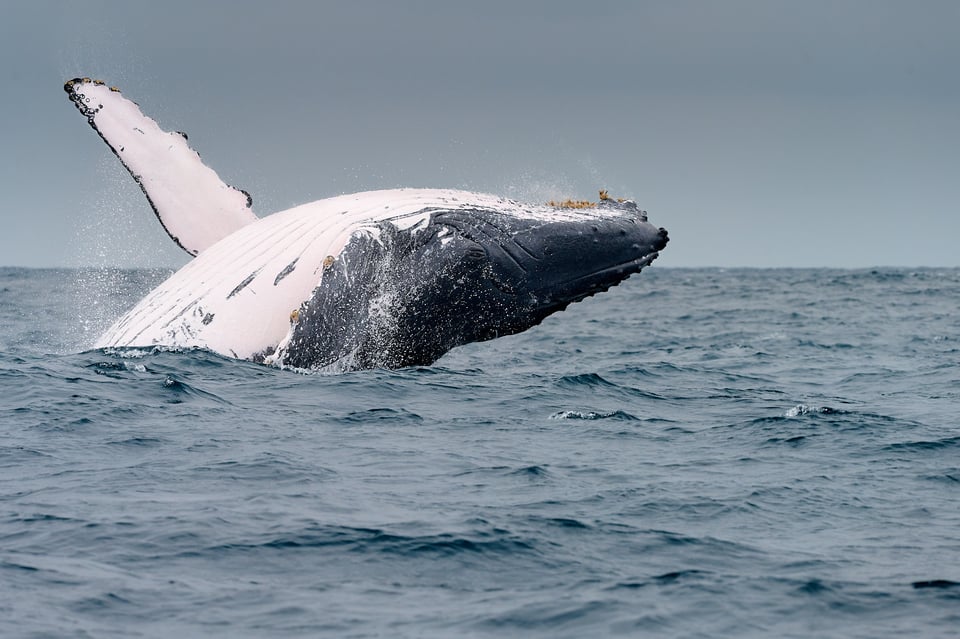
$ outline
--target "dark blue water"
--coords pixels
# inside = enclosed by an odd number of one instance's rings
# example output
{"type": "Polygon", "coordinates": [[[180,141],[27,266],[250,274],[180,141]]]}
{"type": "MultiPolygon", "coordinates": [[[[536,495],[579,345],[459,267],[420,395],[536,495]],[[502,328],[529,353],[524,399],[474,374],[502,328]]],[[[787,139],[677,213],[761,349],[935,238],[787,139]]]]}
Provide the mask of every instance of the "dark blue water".
{"type": "Polygon", "coordinates": [[[164,275],[150,272],[0,270],[0,635],[7,637],[294,637],[582,637],[586,636],[799,637],[957,636],[960,620],[960,270],[684,270],[653,267],[609,293],[576,305],[525,334],[457,349],[429,368],[309,376],[195,352],[83,351],[103,325],[164,275]]]}

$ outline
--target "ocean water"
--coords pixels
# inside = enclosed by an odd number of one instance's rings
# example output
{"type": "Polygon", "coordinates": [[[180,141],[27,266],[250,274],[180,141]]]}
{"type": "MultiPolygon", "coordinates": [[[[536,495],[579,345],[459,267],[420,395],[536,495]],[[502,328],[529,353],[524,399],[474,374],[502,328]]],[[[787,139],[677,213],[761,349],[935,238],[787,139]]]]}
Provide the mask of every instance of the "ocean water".
{"type": "Polygon", "coordinates": [[[608,293],[575,305],[527,333],[454,350],[430,368],[310,376],[223,358],[203,351],[85,350],[102,327],[165,275],[156,271],[0,270],[0,637],[570,637],[603,636],[736,637],[949,637],[960,633],[960,269],[756,270],[652,268],[608,293]]]}

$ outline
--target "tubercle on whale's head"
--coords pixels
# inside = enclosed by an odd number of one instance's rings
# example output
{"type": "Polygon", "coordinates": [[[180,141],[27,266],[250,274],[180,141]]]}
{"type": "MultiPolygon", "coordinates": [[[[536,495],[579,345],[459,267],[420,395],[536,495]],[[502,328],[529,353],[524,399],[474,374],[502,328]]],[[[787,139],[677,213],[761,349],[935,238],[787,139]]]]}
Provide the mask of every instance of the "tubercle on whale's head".
{"type": "Polygon", "coordinates": [[[547,202],[547,206],[560,209],[595,209],[603,203],[610,203],[625,204],[629,202],[626,198],[612,198],[607,189],[599,189],[599,202],[587,200],[576,200],[569,198],[562,200],[551,200],[547,202]]]}

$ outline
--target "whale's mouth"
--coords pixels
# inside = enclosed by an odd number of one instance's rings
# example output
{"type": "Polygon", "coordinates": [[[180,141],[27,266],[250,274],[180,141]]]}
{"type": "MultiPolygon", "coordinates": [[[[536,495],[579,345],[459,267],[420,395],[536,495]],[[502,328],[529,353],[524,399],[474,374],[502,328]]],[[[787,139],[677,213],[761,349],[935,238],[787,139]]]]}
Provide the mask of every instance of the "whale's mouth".
{"type": "Polygon", "coordinates": [[[560,286],[575,286],[581,284],[588,284],[592,281],[602,282],[607,281],[612,281],[604,290],[613,284],[639,271],[649,265],[659,256],[659,252],[653,252],[643,257],[612,265],[559,283],[560,286]]]}
{"type": "MultiPolygon", "coordinates": [[[[639,271],[649,265],[659,256],[659,252],[665,247],[669,240],[666,230],[661,228],[655,241],[649,248],[649,253],[594,270],[560,282],[559,286],[576,286],[580,284],[587,284],[591,281],[601,282],[611,280],[613,284],[639,271]]],[[[632,246],[638,250],[642,248],[638,243],[632,246]]]]}
{"type": "Polygon", "coordinates": [[[548,306],[555,307],[559,310],[568,305],[606,291],[649,265],[660,255],[656,251],[642,257],[602,268],[558,283],[555,292],[547,297],[546,301],[548,306]]]}
{"type": "Polygon", "coordinates": [[[667,232],[635,219],[606,220],[587,225],[586,228],[571,227],[559,228],[558,241],[553,244],[542,244],[533,251],[545,257],[536,266],[536,277],[529,277],[528,281],[536,280],[537,284],[532,290],[534,303],[540,305],[542,312],[555,312],[569,304],[608,290],[652,263],[669,241],[667,232]]]}

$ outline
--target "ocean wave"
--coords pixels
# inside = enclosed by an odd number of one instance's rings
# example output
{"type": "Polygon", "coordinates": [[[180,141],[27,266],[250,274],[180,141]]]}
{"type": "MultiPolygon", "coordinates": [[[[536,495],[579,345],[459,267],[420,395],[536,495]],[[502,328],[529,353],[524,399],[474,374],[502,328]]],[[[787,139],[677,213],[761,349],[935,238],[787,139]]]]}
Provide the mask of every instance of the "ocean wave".
{"type": "MultiPolygon", "coordinates": [[[[1,270],[0,391],[0,636],[81,636],[461,636],[948,636],[956,628],[958,489],[956,310],[960,295],[960,270],[654,269],[610,292],[571,307],[527,333],[455,349],[432,366],[308,376],[194,349],[77,349],[78,297],[62,284],[78,274],[1,270]]],[[[150,279],[123,273],[99,281],[121,282],[104,308],[131,303],[150,279]]]]}

